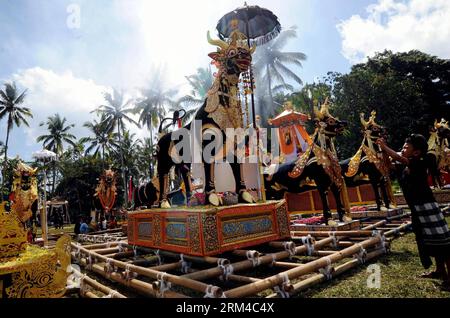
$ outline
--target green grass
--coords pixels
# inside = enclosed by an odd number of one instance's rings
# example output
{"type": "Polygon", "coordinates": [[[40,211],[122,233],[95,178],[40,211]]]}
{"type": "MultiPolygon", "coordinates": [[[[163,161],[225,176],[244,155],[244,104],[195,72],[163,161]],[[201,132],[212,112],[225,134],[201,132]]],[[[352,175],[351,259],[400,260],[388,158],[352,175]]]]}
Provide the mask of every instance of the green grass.
{"type": "MultiPolygon", "coordinates": [[[[49,226],[48,229],[48,234],[51,235],[66,233],[74,233],[74,224],[69,224],[71,225],[64,225],[64,228],[62,229],[55,229],[53,226],[49,226]]],[[[40,237],[42,233],[40,226],[37,229],[37,237],[40,237]]]]}
{"type": "MultiPolygon", "coordinates": [[[[391,245],[391,252],[361,267],[349,271],[341,276],[337,277],[330,282],[319,285],[300,294],[300,297],[323,298],[423,298],[450,298],[450,292],[444,291],[440,288],[441,280],[420,278],[419,275],[425,271],[420,262],[414,233],[410,233],[393,241],[391,245]],[[367,281],[371,273],[367,272],[367,266],[370,264],[376,264],[380,266],[380,288],[367,288],[367,281]]],[[[450,222],[450,217],[447,217],[447,222],[450,222]]],[[[435,268],[434,264],[430,270],[435,268]]]]}

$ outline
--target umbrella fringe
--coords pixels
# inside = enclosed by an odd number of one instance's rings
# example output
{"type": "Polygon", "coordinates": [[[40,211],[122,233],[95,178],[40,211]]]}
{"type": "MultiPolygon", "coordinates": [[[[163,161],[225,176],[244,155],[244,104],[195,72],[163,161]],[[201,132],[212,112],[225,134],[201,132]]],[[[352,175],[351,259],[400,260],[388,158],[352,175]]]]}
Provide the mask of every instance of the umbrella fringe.
{"type": "Polygon", "coordinates": [[[267,34],[263,36],[259,37],[255,39],[250,40],[251,44],[256,43],[257,46],[263,45],[267,43],[279,35],[281,31],[281,26],[279,25],[277,26],[276,26],[274,30],[267,34]]]}

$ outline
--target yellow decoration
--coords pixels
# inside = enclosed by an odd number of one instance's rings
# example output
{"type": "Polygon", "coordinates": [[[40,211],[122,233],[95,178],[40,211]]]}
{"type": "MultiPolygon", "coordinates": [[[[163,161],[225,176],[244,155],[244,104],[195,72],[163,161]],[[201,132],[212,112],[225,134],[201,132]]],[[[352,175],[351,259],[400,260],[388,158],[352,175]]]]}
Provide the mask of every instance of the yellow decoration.
{"type": "Polygon", "coordinates": [[[364,113],[361,113],[360,115],[360,119],[363,126],[366,130],[372,125],[376,125],[378,126],[375,122],[376,115],[376,111],[372,111],[368,121],[365,121],[364,117],[364,113]]]}
{"type": "Polygon", "coordinates": [[[0,202],[0,293],[5,288],[7,297],[12,298],[36,297],[50,298],[63,296],[65,292],[67,276],[67,269],[70,263],[70,238],[67,234],[57,241],[55,249],[50,250],[27,244],[27,234],[22,223],[29,219],[32,203],[37,197],[37,186],[35,178],[35,170],[24,164],[20,163],[15,172],[15,178],[13,183],[14,199],[10,212],[5,211],[7,202],[0,202]],[[5,287],[5,282],[1,277],[5,275],[11,275],[11,282],[5,287]]]}
{"type": "Polygon", "coordinates": [[[329,113],[329,101],[327,96],[325,100],[325,101],[322,105],[320,109],[320,111],[315,105],[314,108],[314,113],[316,117],[320,120],[321,120],[326,117],[331,117],[329,113]]]}
{"type": "MultiPolygon", "coordinates": [[[[237,86],[239,82],[239,74],[228,74],[223,70],[221,66],[212,87],[207,94],[207,102],[205,110],[209,115],[207,116],[215,121],[221,130],[226,130],[226,128],[244,128],[243,114],[239,93],[237,86]],[[227,102],[224,102],[226,98],[227,102]]],[[[221,63],[227,59],[231,53],[236,54],[239,50],[244,49],[249,51],[250,55],[254,53],[255,47],[249,48],[247,44],[245,35],[235,29],[230,36],[230,43],[220,40],[212,40],[208,31],[207,38],[209,43],[218,47],[215,59],[221,63]]]]}
{"type": "Polygon", "coordinates": [[[434,124],[435,131],[430,132],[430,137],[428,141],[428,153],[434,155],[436,159],[437,167],[440,170],[448,170],[450,166],[450,150],[448,142],[446,138],[439,138],[437,130],[443,128],[449,131],[448,121],[442,119],[438,124],[437,119],[434,124]]]}
{"type": "Polygon", "coordinates": [[[355,176],[359,169],[361,161],[367,160],[371,163],[374,164],[377,169],[383,176],[388,177],[389,173],[388,168],[384,162],[382,153],[376,151],[374,147],[373,138],[370,134],[371,130],[368,128],[371,126],[377,126],[381,128],[375,121],[376,117],[376,112],[372,111],[368,121],[365,121],[363,112],[360,115],[360,119],[363,126],[365,130],[364,134],[364,138],[361,145],[356,154],[352,157],[350,161],[348,171],[344,174],[348,177],[352,177],[355,176]]]}
{"type": "Polygon", "coordinates": [[[37,187],[36,170],[25,164],[20,162],[15,170],[12,191],[14,193],[14,197],[12,205],[12,209],[15,213],[21,222],[25,222],[32,216],[32,212],[31,207],[33,203],[38,198],[37,187]]]}
{"type": "Polygon", "coordinates": [[[5,209],[6,202],[2,202],[0,205],[0,260],[10,257],[17,256],[18,254],[26,249],[27,238],[27,234],[16,214],[13,212],[7,213],[5,209]]]}

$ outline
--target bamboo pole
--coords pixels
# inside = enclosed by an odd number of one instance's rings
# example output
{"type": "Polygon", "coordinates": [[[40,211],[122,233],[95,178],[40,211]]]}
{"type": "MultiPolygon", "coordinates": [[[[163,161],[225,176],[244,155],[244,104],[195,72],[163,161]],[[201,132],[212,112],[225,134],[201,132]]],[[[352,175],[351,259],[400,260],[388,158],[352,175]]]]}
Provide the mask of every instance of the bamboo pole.
{"type": "Polygon", "coordinates": [[[119,248],[117,247],[111,247],[113,248],[108,248],[100,249],[92,250],[96,253],[102,255],[118,252],[119,250],[119,248]]]}
{"type": "Polygon", "coordinates": [[[114,229],[110,229],[98,231],[92,232],[87,234],[90,235],[107,234],[112,233],[117,233],[122,232],[122,229],[121,228],[118,228],[114,229]]]}
{"type": "Polygon", "coordinates": [[[238,275],[232,274],[227,275],[228,279],[229,280],[237,282],[246,283],[252,283],[260,280],[262,279],[250,277],[238,275]]]}
{"type": "Polygon", "coordinates": [[[321,256],[327,256],[335,253],[337,251],[332,250],[334,251],[316,251],[312,254],[314,255],[321,256]]]}
{"type": "MultiPolygon", "coordinates": [[[[208,269],[201,271],[184,275],[182,277],[188,278],[196,280],[205,280],[211,278],[217,277],[223,275],[223,270],[219,266],[214,268],[208,269]]],[[[268,265],[279,260],[286,259],[292,255],[287,251],[281,251],[276,253],[268,254],[264,255],[259,258],[259,265],[268,265]]],[[[242,261],[231,264],[234,273],[250,269],[254,267],[253,261],[249,260],[242,261]]],[[[317,249],[330,244],[333,242],[333,238],[329,237],[316,242],[315,241],[314,248],[317,249]]],[[[294,254],[296,255],[307,252],[307,247],[303,245],[295,248],[294,254]]]]}
{"type": "Polygon", "coordinates": [[[341,247],[349,247],[355,245],[355,242],[345,241],[340,241],[336,243],[338,244],[337,245],[341,247]]]}
{"type": "MultiPolygon", "coordinates": [[[[200,257],[187,255],[183,255],[183,259],[186,261],[191,262],[205,264],[217,264],[220,259],[221,261],[221,258],[214,257],[208,256],[204,257],[200,257]]],[[[180,258],[182,254],[171,252],[169,251],[159,250],[159,255],[165,257],[173,258],[176,259],[180,259],[180,258]]],[[[156,252],[155,250],[148,248],[138,246],[136,247],[137,251],[141,251],[144,253],[151,254],[155,254],[156,252]]],[[[133,248],[133,245],[127,244],[123,245],[131,249],[133,248]]]]}
{"type": "Polygon", "coordinates": [[[327,266],[328,265],[336,262],[344,258],[352,255],[360,251],[361,248],[367,248],[380,242],[380,237],[377,236],[345,249],[337,252],[334,254],[311,262],[300,267],[290,269],[282,273],[284,275],[274,275],[257,282],[256,282],[229,290],[224,293],[227,298],[238,298],[253,295],[266,289],[283,284],[286,277],[291,280],[327,266]]]}
{"type": "Polygon", "coordinates": [[[371,236],[373,232],[369,231],[355,230],[357,231],[303,231],[291,231],[292,236],[293,235],[300,236],[305,236],[310,235],[314,237],[327,237],[331,235],[335,235],[337,237],[354,237],[367,236],[371,236]]]}
{"type": "Polygon", "coordinates": [[[384,225],[387,224],[387,220],[383,220],[381,221],[377,221],[379,222],[372,223],[362,228],[361,230],[371,230],[376,229],[376,228],[384,225]]]}
{"type": "Polygon", "coordinates": [[[89,292],[85,292],[84,295],[81,295],[87,298],[100,298],[100,297],[91,292],[87,291],[89,292]]]}
{"type": "MultiPolygon", "coordinates": [[[[272,241],[274,242],[270,242],[267,244],[271,247],[284,249],[286,246],[290,245],[294,248],[296,247],[295,243],[292,241],[278,242],[280,241],[272,241]]],[[[309,234],[307,234],[303,236],[307,236],[309,234]]],[[[292,231],[291,232],[292,234],[292,231]]]]}
{"type": "Polygon", "coordinates": [[[82,277],[83,281],[83,282],[100,291],[106,295],[110,295],[111,293],[112,298],[128,298],[116,291],[98,282],[90,277],[86,275],[84,275],[80,272],[74,269],[72,269],[73,273],[78,277],[82,277]]]}
{"type": "Polygon", "coordinates": [[[160,262],[159,261],[159,258],[155,256],[151,256],[153,257],[143,259],[133,260],[129,262],[134,265],[146,267],[150,267],[156,263],[160,262]]]}
{"type": "MultiPolygon", "coordinates": [[[[302,291],[305,290],[325,281],[326,281],[326,276],[323,274],[316,274],[313,276],[309,277],[294,284],[293,285],[293,290],[290,296],[297,294],[302,291]]],[[[360,262],[356,259],[353,259],[343,264],[338,266],[337,266],[331,274],[333,278],[340,275],[349,270],[358,266],[360,262]]],[[[367,254],[366,260],[368,261],[381,255],[385,252],[379,249],[374,251],[367,254]]],[[[269,298],[273,298],[277,297],[276,292],[266,297],[269,298]]]]}
{"type": "Polygon", "coordinates": [[[233,253],[232,254],[236,256],[243,257],[249,257],[247,256],[256,257],[260,257],[261,255],[261,253],[257,251],[253,250],[235,250],[231,252],[233,253]]]}
{"type": "Polygon", "coordinates": [[[383,234],[387,237],[400,233],[400,231],[404,231],[405,230],[411,226],[411,222],[403,224],[402,225],[394,229],[388,231],[383,234]]]}
{"type": "MultiPolygon", "coordinates": [[[[104,272],[104,267],[99,264],[93,264],[92,267],[92,271],[100,275],[105,278],[119,283],[124,286],[131,288],[134,291],[145,296],[154,297],[158,297],[157,292],[153,288],[151,284],[142,281],[134,278],[128,280],[123,278],[121,274],[113,272],[108,275],[104,272]]],[[[187,297],[187,296],[169,290],[164,293],[164,297],[171,298],[183,298],[187,297]]],[[[80,261],[80,265],[87,266],[87,262],[84,258],[80,261]]]]}
{"type": "Polygon", "coordinates": [[[119,252],[114,254],[112,254],[111,258],[118,259],[118,260],[124,258],[132,257],[134,256],[134,252],[132,251],[127,251],[123,252],[119,252]]]}
{"type": "Polygon", "coordinates": [[[87,254],[94,258],[103,262],[109,261],[111,265],[124,269],[128,268],[132,271],[144,276],[157,280],[160,278],[165,280],[173,284],[181,286],[205,293],[208,289],[215,297],[222,297],[222,289],[216,286],[211,286],[204,283],[187,278],[178,276],[148,268],[145,268],[130,264],[117,260],[105,257],[101,255],[91,251],[87,250],[82,247],[78,246],[71,242],[72,248],[79,249],[81,253],[87,254]]]}
{"type": "Polygon", "coordinates": [[[173,263],[172,263],[155,266],[149,267],[149,269],[160,271],[162,272],[169,271],[177,269],[181,267],[182,263],[181,261],[173,263]]]}
{"type": "Polygon", "coordinates": [[[297,263],[283,262],[277,261],[273,263],[273,266],[277,267],[286,268],[294,268],[303,266],[304,264],[297,263]]]}
{"type": "Polygon", "coordinates": [[[97,244],[85,245],[82,247],[88,250],[94,249],[107,248],[116,246],[120,244],[120,242],[112,242],[108,243],[101,243],[97,244]]]}

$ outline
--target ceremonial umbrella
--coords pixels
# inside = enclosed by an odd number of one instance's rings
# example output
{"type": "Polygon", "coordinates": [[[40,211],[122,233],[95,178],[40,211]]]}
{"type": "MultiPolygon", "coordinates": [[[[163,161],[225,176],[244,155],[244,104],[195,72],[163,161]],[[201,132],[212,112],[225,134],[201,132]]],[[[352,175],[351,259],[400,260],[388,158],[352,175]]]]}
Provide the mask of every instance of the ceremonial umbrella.
{"type": "Polygon", "coordinates": [[[251,44],[255,43],[259,45],[265,44],[277,36],[281,30],[281,26],[277,18],[270,10],[256,6],[248,6],[246,2],[243,7],[238,8],[224,15],[219,21],[216,28],[219,33],[219,37],[223,40],[227,39],[236,28],[231,22],[235,20],[239,21],[237,27],[239,31],[246,35],[251,44]]]}
{"type": "MultiPolygon", "coordinates": [[[[254,44],[259,45],[265,44],[277,36],[281,30],[281,26],[276,15],[269,10],[258,6],[248,6],[246,2],[245,2],[243,7],[240,7],[224,15],[218,22],[216,28],[222,40],[228,39],[235,30],[237,30],[245,35],[246,35],[249,47],[254,44]]],[[[250,77],[252,116],[253,126],[257,133],[257,140],[259,140],[259,133],[256,124],[255,106],[253,90],[254,90],[253,75],[252,69],[250,66],[250,77]]],[[[257,153],[258,167],[259,165],[259,147],[257,147],[257,153]]],[[[265,200],[265,195],[264,191],[261,191],[261,196],[264,202],[265,200]]],[[[263,180],[258,180],[259,185],[263,187],[263,180]]],[[[262,174],[260,179],[263,178],[262,174]]]]}
{"type": "MultiPolygon", "coordinates": [[[[245,35],[246,35],[249,47],[254,44],[259,45],[265,44],[277,36],[281,30],[281,26],[277,16],[267,9],[256,6],[248,6],[246,2],[243,7],[240,7],[224,15],[218,22],[216,28],[222,41],[229,38],[233,31],[237,30],[245,35]]],[[[256,129],[256,122],[253,88],[254,88],[252,69],[250,67],[251,96],[253,128],[256,129]]]]}
{"type": "MultiPolygon", "coordinates": [[[[43,210],[41,213],[41,223],[42,237],[44,241],[44,245],[47,245],[48,236],[47,215],[47,205],[46,188],[47,184],[46,171],[44,171],[44,199],[43,210]]],[[[48,162],[55,160],[57,156],[54,152],[44,149],[43,150],[35,152],[32,154],[33,158],[34,158],[39,161],[48,162]]]]}

